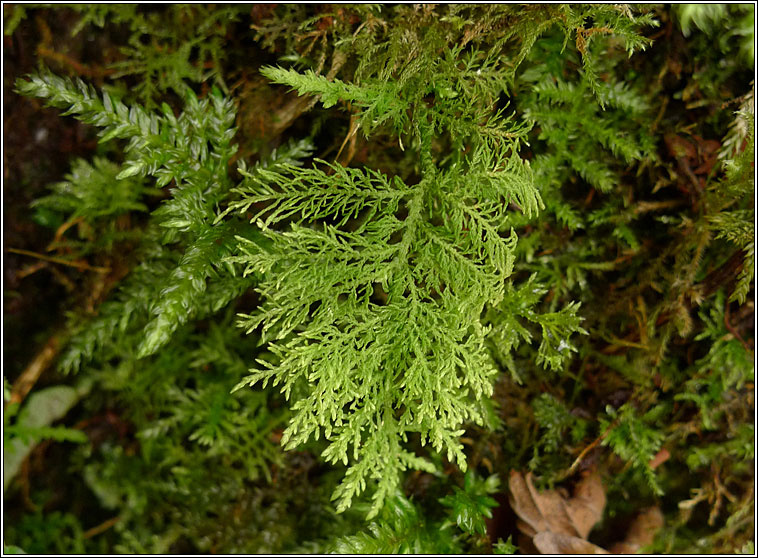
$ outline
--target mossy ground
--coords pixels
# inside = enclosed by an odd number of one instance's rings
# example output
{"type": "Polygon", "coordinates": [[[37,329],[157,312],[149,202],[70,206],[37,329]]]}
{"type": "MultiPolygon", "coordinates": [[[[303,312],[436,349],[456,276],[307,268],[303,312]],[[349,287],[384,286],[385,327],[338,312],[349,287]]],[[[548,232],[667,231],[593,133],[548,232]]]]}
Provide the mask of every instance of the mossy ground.
{"type": "MultiPolygon", "coordinates": [[[[667,521],[654,546],[656,552],[744,551],[753,536],[753,422],[754,286],[748,289],[745,303],[727,300],[738,282],[744,253],[706,224],[722,211],[753,208],[754,192],[724,203],[715,193],[728,180],[716,154],[727,147],[735,112],[749,100],[753,70],[741,47],[738,24],[714,17],[689,20],[689,37],[682,32],[682,12],[656,7],[660,26],[641,29],[653,45],[626,61],[620,40],[604,43],[607,56],[619,61],[599,77],[627,83],[649,106],[643,114],[603,112],[612,124],[653,138],[643,158],[603,156],[617,181],[603,193],[607,180],[566,167],[542,169],[561,184],[545,195],[549,211],[520,229],[521,245],[514,281],[521,284],[534,272],[549,288],[542,310],[556,311],[571,300],[581,300],[582,325],[591,334],[578,340],[576,357],[556,374],[535,366],[535,347],[525,345],[499,362],[503,371],[496,383],[490,428],[470,427],[463,438],[470,469],[483,477],[531,468],[545,485],[571,486],[583,470],[600,469],[605,474],[609,505],[605,519],[593,532],[592,541],[607,547],[640,508],[659,505],[667,521]],[[621,432],[659,440],[651,456],[631,454],[621,432]],[[658,458],[653,474],[659,490],[651,487],[648,457],[658,458]],[[585,223],[574,228],[567,207],[585,223]]],[[[314,442],[271,460],[269,473],[250,481],[231,450],[211,458],[208,477],[176,470],[209,457],[185,432],[169,434],[165,443],[147,441],[142,433],[158,420],[170,424],[171,399],[133,397],[153,383],[167,388],[173,381],[196,395],[215,389],[157,359],[146,361],[144,375],[115,360],[101,364],[92,396],[74,407],[62,423],[87,434],[89,446],[50,442],[39,443],[5,494],[5,543],[30,552],[272,552],[328,550],[334,538],[364,531],[363,508],[336,516],[328,497],[343,472],[325,465],[318,457],[324,446],[314,442]],[[147,447],[161,458],[150,466],[147,447]]],[[[113,77],[133,30],[129,19],[87,25],[75,36],[69,32],[83,14],[67,8],[29,9],[12,34],[4,36],[4,376],[12,385],[51,337],[67,335],[66,311],[92,316],[126,271],[135,246],[129,236],[86,255],[90,265],[107,265],[114,273],[106,276],[17,252],[78,258],[80,243],[49,248],[57,232],[72,241],[92,242],[93,234],[83,224],[61,232],[62,216],[31,210],[29,203],[48,194],[47,185],[62,180],[74,158],[108,154],[118,161],[118,150],[98,145],[94,129],[14,93],[15,80],[44,64],[60,75],[74,75],[121,92],[136,91],[147,73],[113,77]]],[[[256,5],[229,11],[228,22],[197,33],[206,41],[219,40],[223,48],[205,57],[195,46],[187,59],[193,73],[217,69],[227,93],[237,101],[238,159],[264,159],[291,139],[312,136],[317,157],[394,173],[410,183],[418,176],[411,156],[386,128],[369,137],[353,132],[353,113],[316,107],[264,79],[258,69],[299,51],[301,67],[339,68],[328,41],[359,26],[366,12],[320,7],[256,5]],[[308,17],[312,23],[295,33],[294,29],[308,17]]],[[[231,313],[181,327],[165,356],[214,351],[227,362],[253,364],[257,341],[236,338],[231,313]],[[215,323],[224,341],[205,342],[215,323]]],[[[408,473],[402,488],[422,513],[397,516],[432,527],[446,520],[438,500],[465,482],[460,471],[440,457],[441,474],[408,473]]],[[[141,7],[144,17],[166,22],[166,41],[155,48],[176,48],[209,18],[204,8],[141,7]]],[[[504,485],[485,537],[459,537],[447,551],[490,551],[494,542],[519,535],[504,485]]],[[[561,65],[546,69],[570,83],[582,66],[574,44],[558,57],[562,37],[547,33],[535,43],[535,50],[561,65]]],[[[559,144],[547,134],[548,120],[538,120],[523,156],[533,162],[559,144]]],[[[281,435],[285,404],[273,395],[269,402],[244,401],[277,422],[267,437],[274,447],[281,435]]],[[[525,87],[510,99],[517,112],[544,106],[525,87]]],[[[74,381],[50,365],[33,389],[74,381]]],[[[134,213],[119,223],[119,231],[139,233],[147,217],[134,213]]],[[[249,312],[258,305],[258,295],[250,292],[233,304],[232,311],[249,312]]],[[[155,95],[177,108],[180,98],[170,84],[155,95]]],[[[201,98],[209,94],[215,78],[191,83],[201,98]]],[[[523,63],[538,73],[541,54],[523,63]]],[[[196,358],[189,366],[214,368],[213,362],[196,358]]],[[[147,201],[154,210],[165,197],[157,195],[147,201]]],[[[17,13],[5,5],[6,24],[17,13]]],[[[231,382],[218,371],[219,385],[231,382]]],[[[150,76],[160,86],[160,70],[150,76]]]]}

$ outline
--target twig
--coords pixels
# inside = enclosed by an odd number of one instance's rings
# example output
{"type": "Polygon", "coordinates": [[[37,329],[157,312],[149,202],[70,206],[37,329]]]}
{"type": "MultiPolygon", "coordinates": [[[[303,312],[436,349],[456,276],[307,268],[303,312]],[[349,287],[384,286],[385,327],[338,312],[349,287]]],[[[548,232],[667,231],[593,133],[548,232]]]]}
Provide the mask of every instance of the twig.
{"type": "Polygon", "coordinates": [[[100,524],[84,532],[82,536],[85,540],[93,537],[107,530],[116,524],[120,520],[120,516],[117,516],[107,520],[100,524]]]}
{"type": "Polygon", "coordinates": [[[669,96],[664,96],[662,102],[661,107],[656,118],[651,127],[650,131],[651,133],[655,132],[657,128],[661,121],[667,107],[669,100],[669,96]]]}
{"type": "Polygon", "coordinates": [[[48,266],[48,262],[39,261],[32,264],[27,265],[16,274],[16,278],[20,280],[48,266]]]}
{"type": "Polygon", "coordinates": [[[575,460],[565,474],[560,477],[563,479],[567,478],[573,474],[587,454],[595,448],[609,433],[616,425],[616,421],[614,421],[607,429],[584,449],[575,460]]]}
{"type": "Polygon", "coordinates": [[[59,264],[77,268],[77,269],[94,271],[100,273],[110,273],[110,268],[96,266],[92,266],[84,262],[78,261],[71,261],[53,256],[49,256],[35,252],[21,249],[11,248],[7,248],[8,252],[24,255],[59,264]]]}
{"type": "Polygon", "coordinates": [[[648,466],[653,470],[668,460],[671,456],[670,452],[665,448],[663,448],[648,462],[648,466]]]}
{"type": "MultiPolygon", "coordinates": [[[[76,217],[76,218],[68,220],[64,223],[56,230],[53,241],[50,246],[61,242],[63,235],[67,230],[73,226],[84,222],[83,217],[76,217]]],[[[49,246],[47,250],[50,250],[49,246]]]]}
{"type": "Polygon", "coordinates": [[[649,211],[658,211],[684,205],[683,200],[664,200],[662,201],[641,201],[637,203],[634,209],[634,213],[637,214],[645,213],[649,211]]]}
{"type": "Polygon", "coordinates": [[[43,347],[13,384],[8,404],[21,403],[35,384],[42,373],[50,364],[59,352],[61,345],[60,339],[62,334],[56,333],[51,336],[43,347]]]}
{"type": "Polygon", "coordinates": [[[71,67],[78,75],[96,78],[112,74],[115,70],[99,68],[91,68],[64,54],[57,52],[52,48],[53,36],[49,26],[45,20],[38,14],[35,19],[41,38],[37,48],[37,52],[40,57],[51,59],[65,66],[71,67]]]}
{"type": "Polygon", "coordinates": [[[752,354],[752,351],[748,345],[742,338],[737,331],[731,324],[729,320],[729,306],[728,302],[725,306],[724,318],[724,322],[725,326],[730,333],[742,344],[748,354],[752,354]]]}
{"type": "Polygon", "coordinates": [[[114,70],[99,67],[91,68],[64,54],[53,50],[45,46],[40,45],[37,50],[39,56],[48,59],[69,67],[75,71],[78,75],[88,77],[95,78],[107,76],[114,73],[114,70]]]}
{"type": "Polygon", "coordinates": [[[338,160],[345,146],[349,140],[350,144],[347,156],[345,160],[342,164],[342,166],[347,166],[353,158],[355,151],[355,138],[358,130],[357,121],[357,115],[352,113],[350,120],[350,128],[342,143],[334,160],[338,160]]]}

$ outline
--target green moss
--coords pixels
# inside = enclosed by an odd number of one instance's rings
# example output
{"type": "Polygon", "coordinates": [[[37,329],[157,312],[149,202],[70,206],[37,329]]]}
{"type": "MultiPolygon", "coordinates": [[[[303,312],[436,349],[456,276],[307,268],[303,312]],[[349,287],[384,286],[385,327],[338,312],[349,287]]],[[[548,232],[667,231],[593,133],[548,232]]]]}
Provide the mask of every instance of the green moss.
{"type": "MultiPolygon", "coordinates": [[[[609,495],[639,494],[647,506],[659,502],[670,526],[655,544],[659,551],[677,551],[742,549],[750,540],[746,511],[752,504],[753,414],[752,313],[754,244],[752,88],[744,59],[728,58],[748,30],[731,30],[721,11],[601,5],[200,6],[17,8],[6,16],[15,33],[26,32],[31,8],[43,20],[65,9],[81,13],[73,37],[106,29],[117,53],[99,70],[51,58],[99,76],[98,86],[46,70],[16,78],[16,89],[99,129],[100,157],[72,160],[70,174],[34,203],[36,223],[58,234],[49,249],[79,269],[59,369],[94,382],[92,390],[51,433],[79,423],[90,443],[64,452],[68,486],[53,486],[33,474],[31,497],[47,503],[44,514],[13,513],[5,542],[29,551],[222,552],[514,552],[509,536],[492,517],[510,469],[532,469],[544,485],[569,481],[579,469],[601,468],[609,495]],[[87,494],[98,510],[81,519],[76,504],[50,494],[87,494]],[[714,48],[698,32],[728,37],[714,48]]],[[[634,514],[624,498],[609,498],[608,517],[634,514]]]]}

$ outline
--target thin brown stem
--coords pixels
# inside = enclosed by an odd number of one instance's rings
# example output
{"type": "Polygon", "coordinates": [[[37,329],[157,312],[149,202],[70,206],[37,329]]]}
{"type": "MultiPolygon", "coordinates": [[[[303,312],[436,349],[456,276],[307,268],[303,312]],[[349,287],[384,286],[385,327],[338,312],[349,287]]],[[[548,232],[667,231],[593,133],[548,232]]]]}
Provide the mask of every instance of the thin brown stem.
{"type": "Polygon", "coordinates": [[[725,307],[724,318],[724,322],[725,326],[730,333],[742,344],[748,354],[752,354],[753,352],[749,346],[742,338],[737,331],[731,324],[729,320],[729,304],[727,303],[725,307]]]}
{"type": "Polygon", "coordinates": [[[567,478],[573,474],[579,466],[588,453],[594,449],[610,432],[616,425],[616,421],[614,421],[605,431],[586,447],[582,451],[572,464],[565,474],[561,475],[561,479],[567,478]]]}
{"type": "Polygon", "coordinates": [[[33,359],[13,384],[11,391],[11,396],[8,402],[9,404],[20,403],[24,400],[26,396],[36,383],[40,376],[48,367],[57,355],[62,345],[60,333],[54,333],[48,340],[41,350],[37,353],[33,359]]]}
{"type": "Polygon", "coordinates": [[[93,537],[107,530],[112,527],[120,520],[120,516],[116,516],[107,520],[100,524],[84,532],[82,536],[85,540],[93,537]]]}
{"type": "Polygon", "coordinates": [[[7,251],[13,253],[30,256],[41,260],[77,268],[76,269],[94,271],[100,273],[109,273],[112,269],[105,267],[93,266],[81,261],[72,261],[31,251],[13,248],[7,248],[7,251]]]}

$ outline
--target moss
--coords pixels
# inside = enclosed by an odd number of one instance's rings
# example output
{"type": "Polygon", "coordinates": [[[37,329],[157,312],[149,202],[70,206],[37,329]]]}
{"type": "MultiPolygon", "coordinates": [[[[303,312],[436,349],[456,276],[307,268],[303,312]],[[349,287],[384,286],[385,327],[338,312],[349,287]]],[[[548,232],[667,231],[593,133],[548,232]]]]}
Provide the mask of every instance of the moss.
{"type": "MultiPolygon", "coordinates": [[[[722,12],[678,7],[462,5],[105,6],[15,7],[6,11],[16,88],[99,130],[97,154],[54,146],[63,165],[45,179],[30,162],[34,133],[8,135],[19,158],[11,176],[52,183],[46,196],[38,187],[13,202],[15,224],[25,220],[45,267],[28,273],[13,259],[19,301],[29,301],[41,287],[68,312],[58,362],[32,388],[91,380],[94,387],[49,434],[83,430],[89,443],[42,442],[6,494],[6,544],[37,552],[323,552],[512,552],[516,525],[499,482],[515,470],[532,469],[540,486],[571,486],[589,468],[601,471],[609,501],[595,541],[610,543],[618,523],[650,505],[662,508],[668,526],[652,546],[657,552],[724,552],[748,548],[753,494],[754,275],[753,86],[744,44],[751,33],[739,8],[736,28],[722,12]],[[29,74],[31,50],[53,69],[29,74]],[[40,288],[29,276],[50,277],[40,288]]],[[[49,322],[29,310],[13,318],[43,339],[49,322]]],[[[10,412],[6,417],[7,440],[24,434],[10,412]]],[[[7,393],[23,400],[18,382],[7,393]]]]}

